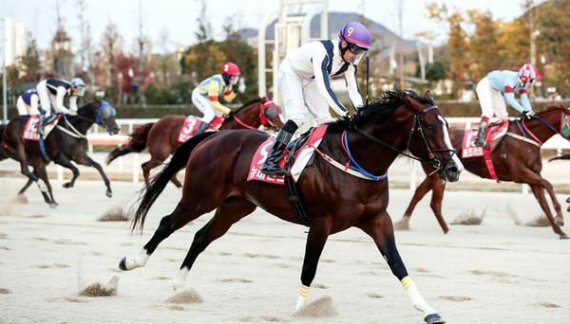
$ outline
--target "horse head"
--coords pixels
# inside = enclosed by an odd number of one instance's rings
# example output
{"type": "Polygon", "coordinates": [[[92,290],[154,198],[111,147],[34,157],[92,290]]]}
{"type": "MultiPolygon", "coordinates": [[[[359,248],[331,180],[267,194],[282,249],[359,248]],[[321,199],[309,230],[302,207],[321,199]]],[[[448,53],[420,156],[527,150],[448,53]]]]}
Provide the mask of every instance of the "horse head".
{"type": "Polygon", "coordinates": [[[366,124],[365,120],[369,120],[368,127],[371,133],[376,133],[378,138],[383,138],[379,142],[383,142],[387,146],[400,153],[409,150],[411,157],[428,164],[432,167],[434,173],[439,173],[442,179],[452,182],[458,181],[463,166],[456,154],[450,140],[448,123],[434,102],[428,90],[423,98],[410,90],[396,90],[386,92],[380,100],[360,109],[355,119],[356,123],[366,124]],[[386,129],[393,130],[387,133],[386,129]]]}
{"type": "Polygon", "coordinates": [[[259,113],[261,125],[267,128],[277,130],[279,129],[284,125],[280,117],[282,110],[279,105],[269,98],[264,97],[259,99],[261,105],[260,108],[260,113],[259,113]]]}
{"type": "Polygon", "coordinates": [[[94,122],[99,125],[101,125],[105,127],[110,135],[117,134],[120,130],[120,128],[116,122],[115,118],[116,116],[116,111],[114,107],[110,103],[105,100],[101,100],[96,103],[96,113],[94,122]]]}

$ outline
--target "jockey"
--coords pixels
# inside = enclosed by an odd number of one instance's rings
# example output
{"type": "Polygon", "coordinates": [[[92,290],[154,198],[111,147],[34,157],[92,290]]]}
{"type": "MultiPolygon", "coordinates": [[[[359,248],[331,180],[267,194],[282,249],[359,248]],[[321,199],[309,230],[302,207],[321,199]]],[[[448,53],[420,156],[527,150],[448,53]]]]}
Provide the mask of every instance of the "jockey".
{"type": "Polygon", "coordinates": [[[288,120],[280,131],[263,166],[261,171],[268,175],[283,174],[284,172],[278,164],[285,148],[293,136],[296,130],[306,122],[307,113],[311,113],[314,117],[317,124],[333,121],[329,110],[330,106],[340,118],[347,116],[347,111],[331,88],[330,78],[343,75],[345,76],[349,96],[354,107],[358,109],[364,104],[358,89],[356,79],[357,66],[363,56],[371,46],[371,33],[365,26],[357,22],[350,22],[341,29],[338,36],[339,40],[325,40],[308,43],[288,53],[279,68],[279,89],[283,97],[284,107],[288,120]]]}
{"type": "Polygon", "coordinates": [[[481,121],[478,131],[477,137],[474,144],[481,147],[485,145],[485,135],[490,119],[494,113],[500,120],[505,120],[508,116],[505,101],[512,107],[526,117],[531,119],[534,114],[527,94],[528,90],[537,78],[538,74],[535,67],[530,64],[524,64],[518,71],[500,70],[492,71],[477,84],[476,90],[482,110],[481,121]],[[520,104],[515,98],[515,93],[520,95],[520,104]]]}
{"type": "Polygon", "coordinates": [[[201,82],[192,92],[192,102],[196,108],[203,113],[202,122],[197,130],[196,135],[205,131],[216,116],[230,115],[231,110],[219,102],[219,98],[222,94],[225,102],[231,102],[236,96],[234,90],[234,86],[239,82],[240,71],[239,67],[234,62],[226,62],[222,67],[220,74],[216,74],[201,82]]]}
{"type": "Polygon", "coordinates": [[[36,89],[28,89],[19,96],[17,100],[17,107],[19,115],[38,115],[39,113],[38,107],[39,103],[39,98],[36,89]]]}
{"type": "Polygon", "coordinates": [[[51,108],[53,107],[55,113],[62,113],[72,115],[77,115],[77,96],[84,96],[85,84],[81,78],[73,78],[70,82],[59,79],[47,79],[39,82],[36,87],[40,102],[41,107],[40,111],[44,118],[40,119],[40,124],[38,131],[43,135],[43,126],[55,118],[55,114],[51,115],[51,108]],[[69,109],[64,106],[64,98],[69,97],[69,109]]]}

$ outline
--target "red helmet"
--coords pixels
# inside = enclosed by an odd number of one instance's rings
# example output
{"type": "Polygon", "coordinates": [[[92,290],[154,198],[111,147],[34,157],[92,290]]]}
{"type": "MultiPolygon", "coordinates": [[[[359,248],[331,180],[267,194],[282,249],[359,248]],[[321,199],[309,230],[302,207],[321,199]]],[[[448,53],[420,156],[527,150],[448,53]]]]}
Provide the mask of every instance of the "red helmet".
{"type": "Polygon", "coordinates": [[[222,66],[221,73],[222,75],[239,76],[240,74],[240,70],[237,64],[236,64],[232,62],[227,62],[222,66]]]}

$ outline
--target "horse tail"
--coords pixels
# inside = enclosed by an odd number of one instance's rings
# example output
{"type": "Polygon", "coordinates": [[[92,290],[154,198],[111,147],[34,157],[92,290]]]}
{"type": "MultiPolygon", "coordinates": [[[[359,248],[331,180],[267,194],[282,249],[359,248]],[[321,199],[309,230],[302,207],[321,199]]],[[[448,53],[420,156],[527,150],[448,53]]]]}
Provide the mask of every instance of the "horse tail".
{"type": "Polygon", "coordinates": [[[130,153],[135,152],[139,152],[143,151],[146,147],[147,143],[148,134],[154,123],[148,123],[138,127],[129,135],[130,139],[128,143],[117,148],[110,152],[106,160],[107,165],[117,158],[130,153]]]}
{"type": "Polygon", "coordinates": [[[142,231],[146,216],[149,210],[170,180],[175,174],[185,167],[194,148],[204,140],[216,132],[205,132],[191,138],[182,144],[174,153],[170,161],[158,176],[154,177],[145,191],[133,219],[132,229],[133,231],[138,223],[142,231]]]}

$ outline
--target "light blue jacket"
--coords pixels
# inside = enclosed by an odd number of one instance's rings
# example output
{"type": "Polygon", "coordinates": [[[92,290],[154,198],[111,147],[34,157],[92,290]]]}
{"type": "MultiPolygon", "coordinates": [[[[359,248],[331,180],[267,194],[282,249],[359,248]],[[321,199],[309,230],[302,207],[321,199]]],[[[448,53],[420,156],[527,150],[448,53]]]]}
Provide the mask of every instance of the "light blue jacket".
{"type": "Polygon", "coordinates": [[[504,70],[491,71],[487,76],[486,76],[492,88],[501,92],[506,102],[520,113],[528,111],[533,111],[528,97],[526,86],[523,86],[519,81],[518,73],[514,71],[504,70]],[[514,95],[515,93],[519,94],[522,105],[516,100],[514,95]]]}

